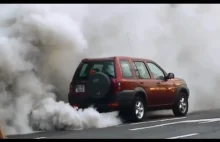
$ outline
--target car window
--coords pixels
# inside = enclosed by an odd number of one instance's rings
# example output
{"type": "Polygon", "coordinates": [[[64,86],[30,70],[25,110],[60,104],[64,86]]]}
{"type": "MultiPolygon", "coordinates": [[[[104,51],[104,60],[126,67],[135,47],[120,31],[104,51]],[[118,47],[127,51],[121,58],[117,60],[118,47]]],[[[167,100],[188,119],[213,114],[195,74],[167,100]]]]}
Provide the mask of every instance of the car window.
{"type": "Polygon", "coordinates": [[[120,63],[121,68],[123,77],[127,78],[131,78],[132,77],[132,73],[129,62],[126,60],[121,60],[120,63]]]}
{"type": "Polygon", "coordinates": [[[149,79],[150,77],[150,75],[144,63],[145,62],[133,62],[134,67],[136,72],[136,76],[137,76],[142,79],[149,79]]]}
{"type": "Polygon", "coordinates": [[[79,76],[81,77],[85,76],[85,74],[88,64],[83,64],[80,71],[79,76]]]}
{"type": "Polygon", "coordinates": [[[90,73],[91,69],[92,70],[96,72],[102,72],[109,76],[110,77],[115,78],[115,74],[114,61],[91,61],[89,62],[84,62],[82,66],[79,68],[79,72],[77,73],[76,74],[76,78],[79,79],[88,79],[88,77],[90,73]]]}
{"type": "Polygon", "coordinates": [[[102,71],[104,65],[102,64],[94,64],[92,68],[94,70],[98,70],[99,72],[102,71]]]}
{"type": "Polygon", "coordinates": [[[153,73],[154,77],[154,78],[159,79],[163,79],[165,76],[162,70],[156,65],[152,63],[147,63],[148,66],[152,73],[153,73]]]}
{"type": "Polygon", "coordinates": [[[110,77],[115,77],[115,73],[114,64],[106,64],[102,71],[108,75],[112,76],[110,77]]]}

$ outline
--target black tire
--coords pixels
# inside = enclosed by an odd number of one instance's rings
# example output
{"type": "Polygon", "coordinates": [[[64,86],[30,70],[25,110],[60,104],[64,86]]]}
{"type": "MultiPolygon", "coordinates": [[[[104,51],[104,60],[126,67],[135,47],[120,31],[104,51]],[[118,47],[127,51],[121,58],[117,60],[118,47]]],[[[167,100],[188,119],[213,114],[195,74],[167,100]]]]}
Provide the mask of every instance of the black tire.
{"type": "MultiPolygon", "coordinates": [[[[135,97],[132,103],[132,106],[129,108],[125,110],[121,110],[119,114],[122,118],[123,119],[126,121],[133,122],[140,122],[144,120],[146,111],[145,108],[146,110],[146,105],[145,101],[140,97],[139,96],[135,97]],[[139,113],[139,115],[136,113],[137,107],[138,102],[140,104],[140,108],[143,110],[141,112],[143,113],[139,113]]],[[[140,112],[140,109],[139,110],[140,112]]]]}
{"type": "Polygon", "coordinates": [[[179,96],[176,103],[174,105],[172,110],[173,110],[174,115],[179,117],[184,116],[186,116],[188,112],[188,107],[189,107],[187,94],[183,92],[180,92],[179,96]]]}
{"type": "Polygon", "coordinates": [[[110,91],[111,89],[111,81],[109,77],[105,74],[100,72],[99,72],[95,73],[96,74],[90,76],[88,82],[86,86],[86,89],[88,93],[88,96],[92,99],[100,99],[104,98],[110,91]]]}

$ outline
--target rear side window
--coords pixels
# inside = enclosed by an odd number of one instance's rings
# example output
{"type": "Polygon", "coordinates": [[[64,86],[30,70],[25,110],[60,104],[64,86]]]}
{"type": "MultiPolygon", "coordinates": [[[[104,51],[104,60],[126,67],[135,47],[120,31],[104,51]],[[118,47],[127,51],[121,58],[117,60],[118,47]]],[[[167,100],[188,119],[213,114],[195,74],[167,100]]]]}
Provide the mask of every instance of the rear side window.
{"type": "Polygon", "coordinates": [[[115,72],[114,61],[88,61],[90,62],[86,62],[82,63],[81,67],[79,68],[78,72],[76,72],[75,78],[80,79],[88,79],[91,69],[92,70],[96,72],[100,72],[104,73],[110,77],[113,78],[115,78],[115,72]]]}
{"type": "Polygon", "coordinates": [[[150,75],[146,67],[144,62],[133,62],[134,67],[136,72],[136,76],[137,76],[142,79],[149,79],[150,77],[150,75]]]}
{"type": "Polygon", "coordinates": [[[129,78],[133,77],[129,62],[128,60],[121,60],[120,63],[121,68],[123,77],[125,78],[129,78]]]}

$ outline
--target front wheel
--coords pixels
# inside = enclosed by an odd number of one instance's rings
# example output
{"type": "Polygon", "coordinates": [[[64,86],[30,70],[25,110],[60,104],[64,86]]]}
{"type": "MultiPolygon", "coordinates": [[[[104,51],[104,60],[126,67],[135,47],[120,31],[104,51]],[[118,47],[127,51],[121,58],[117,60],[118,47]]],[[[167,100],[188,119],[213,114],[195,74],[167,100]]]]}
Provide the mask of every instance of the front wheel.
{"type": "Polygon", "coordinates": [[[181,92],[179,97],[177,101],[172,110],[173,110],[174,115],[177,116],[186,116],[186,115],[188,111],[188,98],[186,94],[187,93],[183,93],[181,92]]]}

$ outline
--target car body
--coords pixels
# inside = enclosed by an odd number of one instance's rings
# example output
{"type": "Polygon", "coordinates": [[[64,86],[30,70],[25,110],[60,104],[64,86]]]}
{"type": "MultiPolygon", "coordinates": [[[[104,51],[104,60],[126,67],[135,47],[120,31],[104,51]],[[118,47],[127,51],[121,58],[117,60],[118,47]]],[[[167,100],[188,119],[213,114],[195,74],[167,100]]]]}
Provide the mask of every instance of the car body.
{"type": "Polygon", "coordinates": [[[118,110],[127,118],[131,118],[135,121],[142,121],[146,112],[150,111],[168,109],[172,109],[176,116],[185,116],[188,111],[188,106],[189,90],[185,81],[179,78],[175,78],[173,73],[166,73],[157,63],[153,61],[148,59],[128,57],[116,56],[115,57],[83,59],[79,65],[75,72],[72,80],[70,84],[70,88],[68,98],[70,105],[79,107],[80,108],[84,108],[88,107],[92,105],[102,112],[118,110]],[[137,111],[144,112],[136,115],[137,111]],[[184,112],[180,111],[184,108],[184,112]]]}

